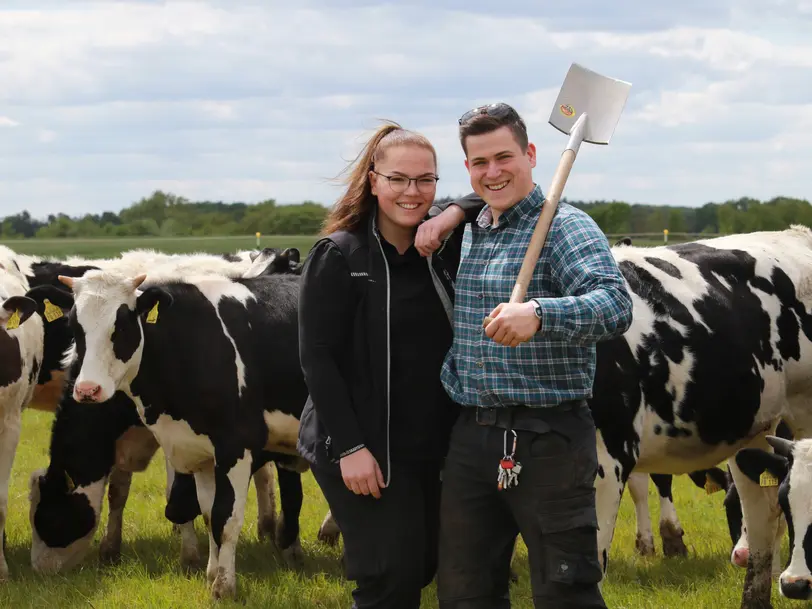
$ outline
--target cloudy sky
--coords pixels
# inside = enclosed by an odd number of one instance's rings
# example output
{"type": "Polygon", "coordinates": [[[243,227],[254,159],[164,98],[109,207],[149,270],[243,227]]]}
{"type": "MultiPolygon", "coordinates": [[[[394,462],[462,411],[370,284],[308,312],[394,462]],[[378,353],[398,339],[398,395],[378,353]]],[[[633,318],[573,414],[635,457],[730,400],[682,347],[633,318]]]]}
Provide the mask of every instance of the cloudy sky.
{"type": "Polygon", "coordinates": [[[612,0],[570,0],[565,2],[449,0],[148,1],[88,3],[72,1],[3,0],[0,10],[0,216],[28,209],[36,218],[63,211],[71,215],[120,209],[159,188],[196,200],[299,202],[308,199],[331,205],[340,188],[333,180],[383,117],[428,134],[440,154],[438,195],[471,192],[456,134],[456,118],[473,105],[504,99],[522,112],[540,153],[535,179],[546,190],[566,139],[546,122],[564,76],[572,61],[634,85],[610,147],[583,145],[564,194],[569,197],[694,206],[748,195],[763,199],[784,195],[812,199],[812,0],[612,0]]]}

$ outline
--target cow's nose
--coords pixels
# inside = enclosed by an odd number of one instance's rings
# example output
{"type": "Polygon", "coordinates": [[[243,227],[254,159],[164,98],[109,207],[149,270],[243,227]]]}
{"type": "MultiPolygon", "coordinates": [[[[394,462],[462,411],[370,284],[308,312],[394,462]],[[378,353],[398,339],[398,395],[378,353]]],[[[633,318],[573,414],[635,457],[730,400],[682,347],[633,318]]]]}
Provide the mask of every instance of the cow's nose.
{"type": "Polygon", "coordinates": [[[92,382],[83,381],[75,385],[75,392],[80,399],[84,401],[96,401],[101,390],[100,385],[92,382]]]}
{"type": "Polygon", "coordinates": [[[744,547],[735,549],[733,553],[733,561],[738,567],[746,568],[748,564],[749,554],[749,548],[744,547]]]}
{"type": "Polygon", "coordinates": [[[810,593],[812,593],[812,582],[806,578],[786,578],[781,580],[781,593],[787,598],[797,600],[806,600],[810,598],[810,593]]]}

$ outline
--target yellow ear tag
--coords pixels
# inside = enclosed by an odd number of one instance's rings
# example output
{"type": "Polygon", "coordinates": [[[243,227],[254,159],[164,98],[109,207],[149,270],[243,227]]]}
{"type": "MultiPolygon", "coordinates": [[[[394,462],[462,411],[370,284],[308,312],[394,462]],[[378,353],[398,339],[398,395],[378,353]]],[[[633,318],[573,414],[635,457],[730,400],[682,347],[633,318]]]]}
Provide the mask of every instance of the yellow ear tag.
{"type": "Polygon", "coordinates": [[[148,314],[146,318],[146,323],[156,324],[158,317],[158,308],[159,302],[156,302],[155,304],[148,314]]]}
{"type": "Polygon", "coordinates": [[[48,322],[52,322],[59,318],[63,317],[63,312],[61,308],[51,303],[49,299],[44,299],[44,303],[45,307],[44,316],[48,322]]]}
{"type": "Polygon", "coordinates": [[[20,318],[19,311],[15,310],[13,314],[9,318],[7,321],[6,328],[9,330],[18,328],[20,324],[20,318]]]}
{"type": "Polygon", "coordinates": [[[722,490],[722,487],[717,484],[710,476],[706,474],[706,482],[704,486],[705,492],[709,495],[722,490]]]}
{"type": "Polygon", "coordinates": [[[760,476],[759,483],[761,487],[771,487],[778,486],[779,482],[777,478],[770,473],[769,471],[765,470],[760,476]]]}
{"type": "Polygon", "coordinates": [[[68,492],[73,492],[75,489],[75,484],[72,479],[66,471],[65,472],[66,482],[67,484],[68,492]]]}

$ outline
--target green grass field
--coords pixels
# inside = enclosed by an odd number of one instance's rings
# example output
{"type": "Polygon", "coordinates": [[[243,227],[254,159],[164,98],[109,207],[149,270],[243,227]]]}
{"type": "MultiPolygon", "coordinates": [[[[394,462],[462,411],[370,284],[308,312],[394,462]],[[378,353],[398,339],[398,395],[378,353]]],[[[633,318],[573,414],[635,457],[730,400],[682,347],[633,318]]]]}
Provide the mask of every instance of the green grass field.
{"type": "MultiPolygon", "coordinates": [[[[180,542],[163,516],[165,471],[162,453],[158,451],[146,472],[135,475],[125,514],[121,564],[114,566],[99,566],[97,545],[106,522],[106,503],[101,527],[88,559],[80,569],[57,576],[39,576],[30,569],[30,527],[28,517],[28,481],[31,471],[47,465],[47,450],[52,414],[30,409],[24,413],[24,425],[10,485],[7,556],[11,573],[10,581],[0,585],[0,607],[17,608],[171,608],[206,607],[274,609],[347,608],[352,584],[341,577],[340,548],[328,548],[316,540],[316,533],[328,506],[309,472],[304,475],[305,499],[302,514],[302,546],[306,557],[304,571],[298,574],[286,568],[270,542],[259,542],[256,529],[256,495],[252,486],[237,556],[238,600],[218,603],[210,602],[203,569],[185,574],[178,565],[180,542]]],[[[643,559],[634,554],[634,510],[627,494],[623,500],[604,593],[610,609],[656,609],[676,607],[707,609],[738,607],[744,571],[729,565],[729,541],[724,518],[721,493],[708,496],[683,476],[675,480],[675,500],[686,531],[685,541],[691,553],[688,558],[662,559],[660,547],[656,557],[643,559]]],[[[531,609],[532,603],[525,549],[521,543],[516,564],[520,580],[511,590],[515,607],[531,609]]],[[[433,584],[424,594],[424,607],[437,607],[433,584]]],[[[200,518],[196,524],[204,558],[208,541],[200,518]]],[[[776,609],[796,607],[773,590],[776,609]]],[[[658,509],[653,484],[649,492],[655,527],[658,509]]]]}
{"type": "MultiPolygon", "coordinates": [[[[15,460],[9,494],[7,556],[11,573],[10,581],[0,584],[0,607],[120,609],[210,607],[272,609],[276,608],[349,607],[352,584],[341,577],[340,548],[327,548],[316,540],[316,532],[328,507],[310,473],[304,474],[305,498],[301,520],[305,567],[301,574],[288,570],[270,543],[258,541],[256,527],[256,497],[252,486],[237,556],[238,600],[216,603],[210,601],[203,568],[188,574],[179,569],[180,541],[163,516],[165,472],[162,452],[158,451],[146,473],[135,475],[124,519],[124,534],[121,564],[102,567],[98,561],[98,542],[106,522],[106,504],[94,547],[81,568],[61,575],[41,577],[31,571],[28,481],[31,471],[46,466],[52,414],[31,409],[24,413],[22,436],[15,460]]],[[[675,479],[674,496],[691,556],[664,560],[658,543],[658,556],[642,559],[634,553],[635,515],[628,494],[624,495],[603,593],[611,609],[655,609],[678,607],[709,609],[739,607],[744,571],[729,564],[730,545],[720,493],[708,496],[683,476],[675,479]]],[[[132,247],[156,248],[166,251],[201,251],[220,252],[251,248],[255,239],[163,239],[6,242],[18,252],[53,256],[74,255],[107,256],[132,247]]],[[[517,564],[520,582],[512,587],[513,607],[533,608],[524,546],[520,543],[517,564]]],[[[263,238],[262,246],[298,246],[304,255],[315,239],[307,237],[263,238]]],[[[425,591],[423,607],[438,607],[433,584],[425,591]]],[[[774,584],[773,601],[775,609],[799,606],[780,597],[774,584]]],[[[208,541],[200,518],[196,524],[204,558],[208,541]]],[[[652,484],[649,494],[655,528],[658,515],[657,497],[652,484]]]]}

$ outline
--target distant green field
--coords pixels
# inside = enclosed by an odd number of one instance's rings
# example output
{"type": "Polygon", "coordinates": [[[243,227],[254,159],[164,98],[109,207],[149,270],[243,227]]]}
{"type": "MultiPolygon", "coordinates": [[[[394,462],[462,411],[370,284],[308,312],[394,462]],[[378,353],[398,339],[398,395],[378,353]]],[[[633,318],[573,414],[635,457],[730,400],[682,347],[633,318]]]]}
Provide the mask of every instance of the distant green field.
{"type": "MultiPolygon", "coordinates": [[[[21,254],[49,257],[81,256],[91,258],[113,257],[123,251],[137,248],[158,250],[167,253],[201,252],[218,253],[229,253],[257,248],[255,236],[233,237],[209,236],[211,237],[176,237],[164,238],[160,237],[77,239],[37,239],[0,241],[4,245],[21,254]]],[[[316,236],[294,236],[272,235],[260,237],[260,247],[297,247],[304,257],[316,240],[316,236]]]]}

